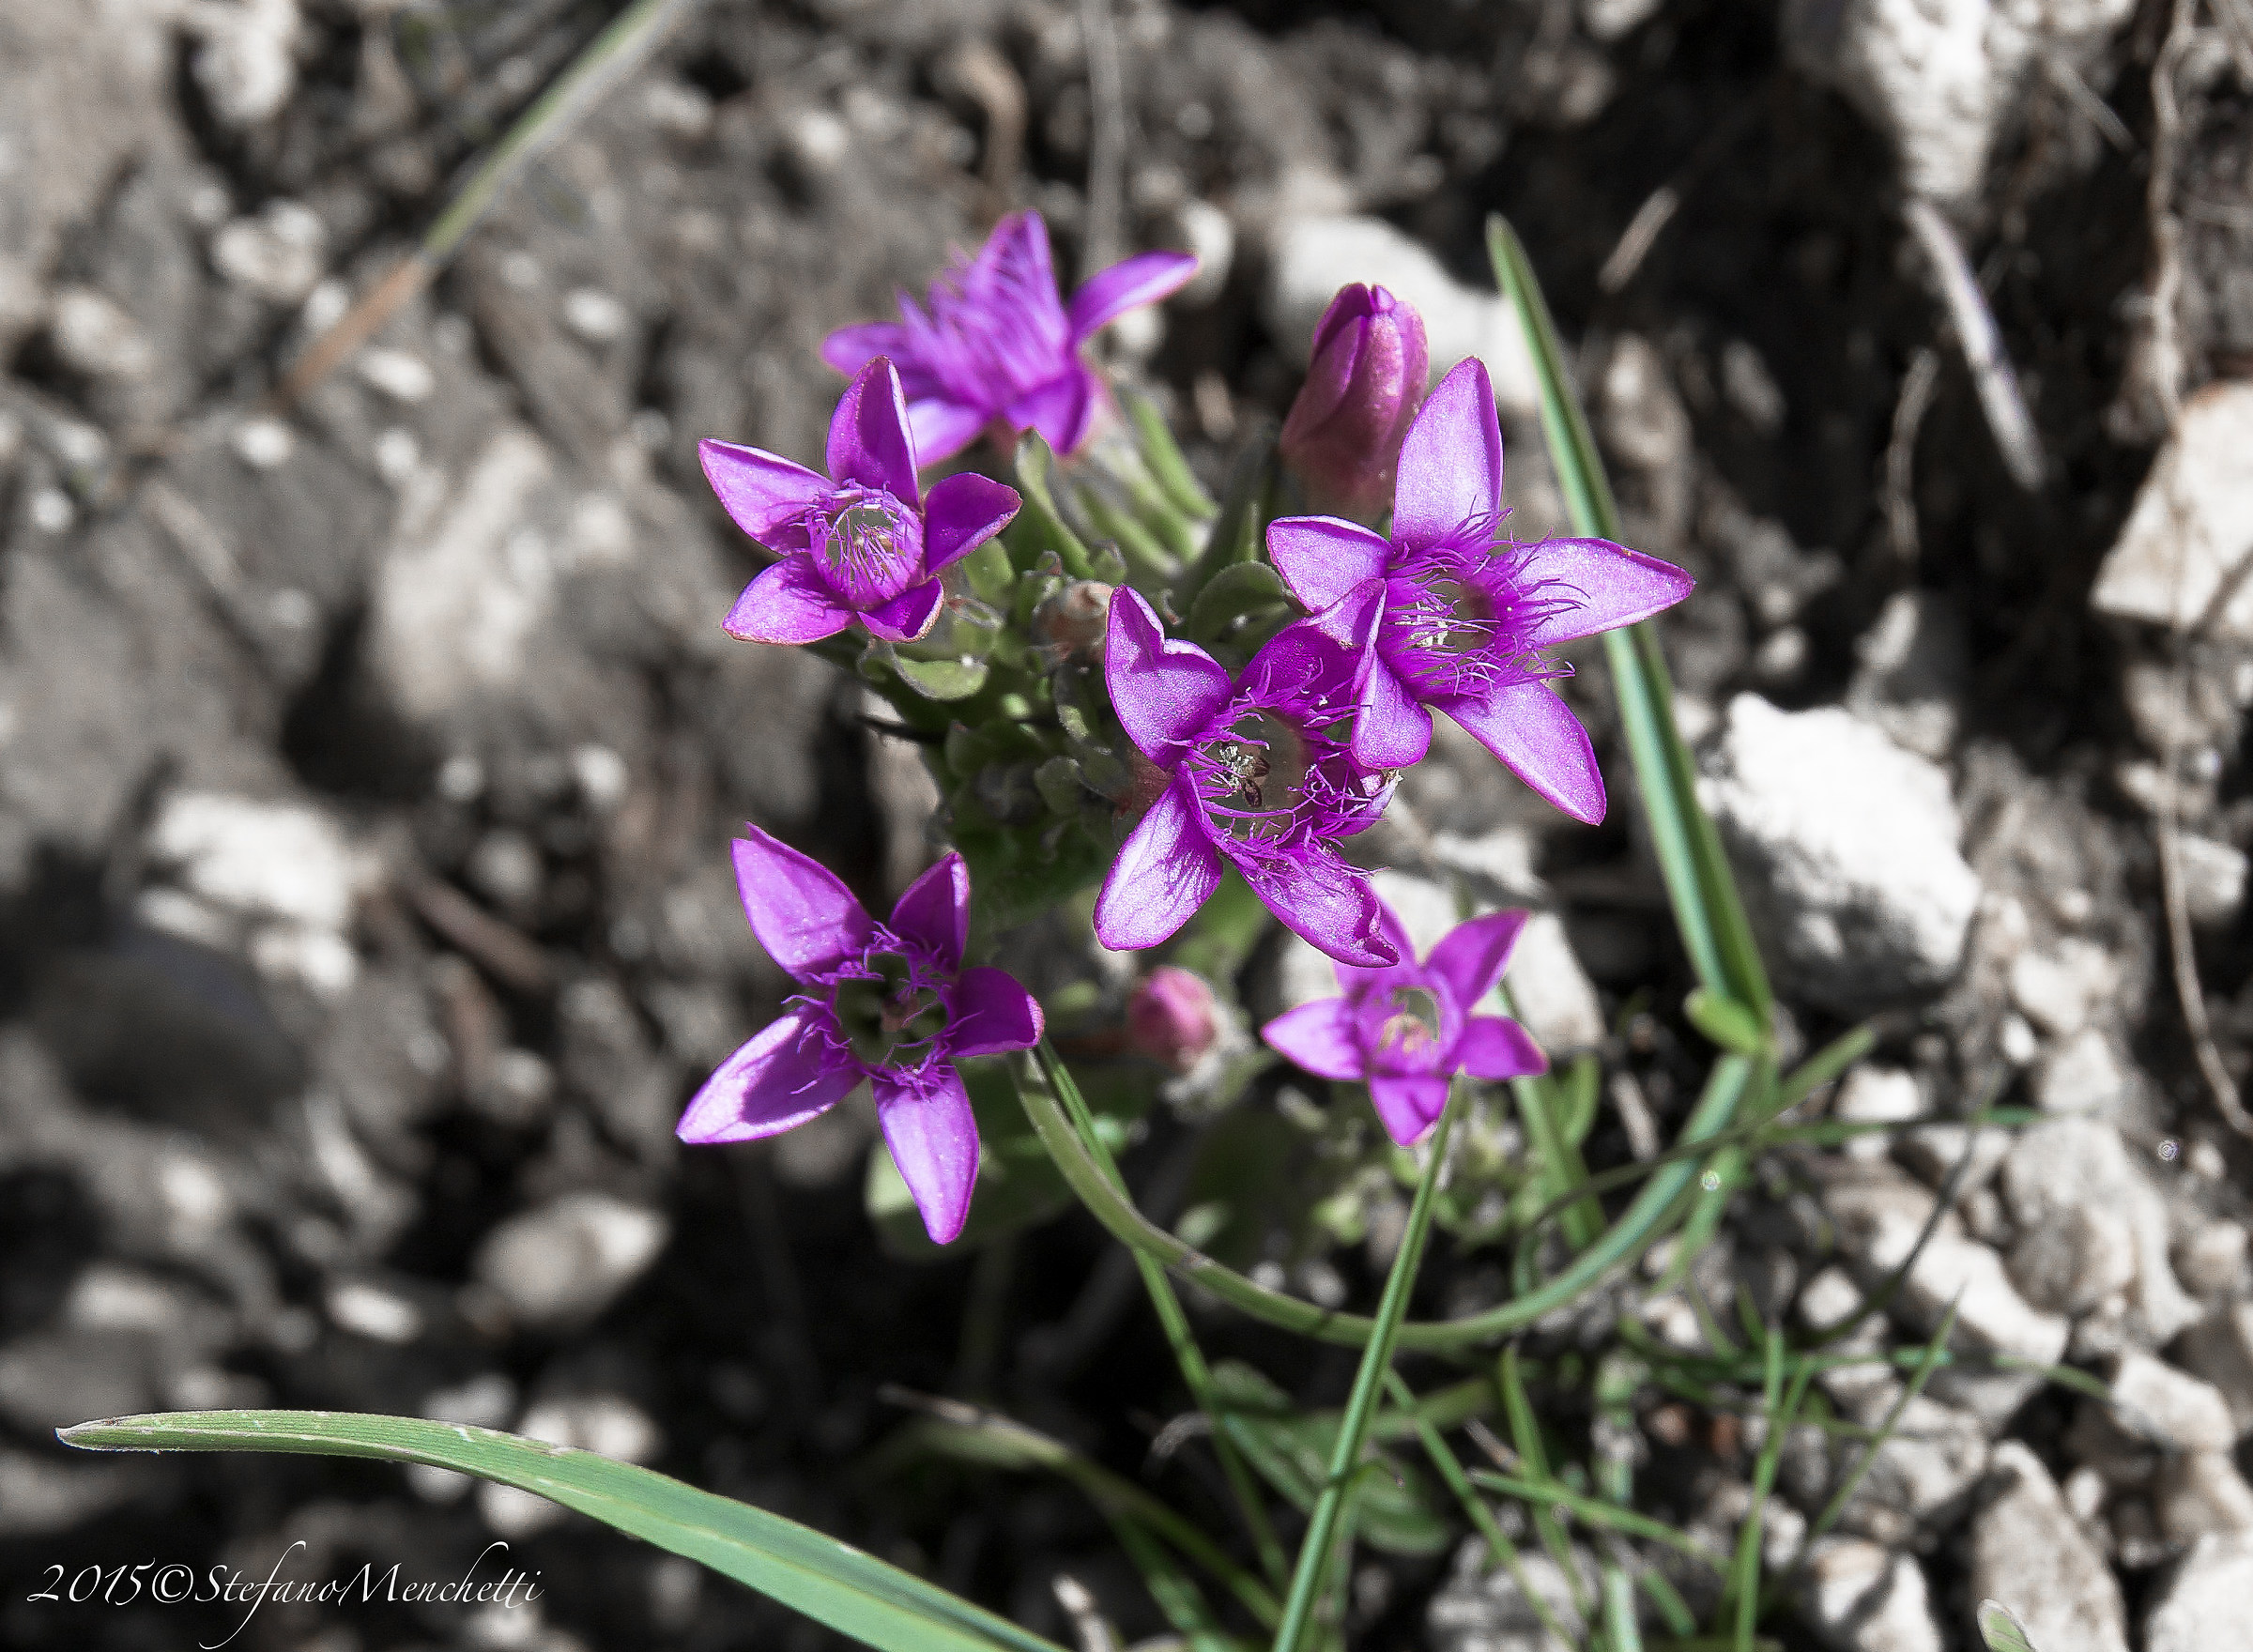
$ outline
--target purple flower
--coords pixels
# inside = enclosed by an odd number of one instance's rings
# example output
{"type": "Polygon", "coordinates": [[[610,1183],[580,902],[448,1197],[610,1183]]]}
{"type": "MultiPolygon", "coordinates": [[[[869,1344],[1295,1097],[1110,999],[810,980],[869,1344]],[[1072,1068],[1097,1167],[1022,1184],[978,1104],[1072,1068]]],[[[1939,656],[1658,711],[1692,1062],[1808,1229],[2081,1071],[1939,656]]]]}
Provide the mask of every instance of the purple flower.
{"type": "Polygon", "coordinates": [[[1522,1026],[1510,1018],[1471,1013],[1501,976],[1528,913],[1514,909],[1464,922],[1435,945],[1425,963],[1416,963],[1413,945],[1397,916],[1380,904],[1383,929],[1399,953],[1400,962],[1384,969],[1336,968],[1342,997],[1310,1002],[1264,1025],[1264,1041],[1300,1067],[1321,1078],[1367,1081],[1373,1105],[1387,1132],[1401,1146],[1412,1146],[1434,1126],[1447,1102],[1450,1077],[1461,1070],[1484,1080],[1542,1074],[1547,1061],[1522,1026]]]}
{"type": "Polygon", "coordinates": [[[815,862],[753,826],[732,848],[743,909],[759,941],[804,990],[786,1001],[785,1013],[727,1059],[692,1099],[676,1130],[685,1142],[713,1143],[762,1139],[806,1123],[869,1081],[883,1137],[935,1243],[949,1243],[962,1229],[977,1170],[979,1145],[972,1109],[954,1061],[1031,1047],[1042,1035],[1043,1017],[1036,1001],[1004,971],[962,965],[970,899],[969,874],[959,854],[946,855],[901,895],[886,925],[873,922],[841,881],[815,862]]]}
{"type": "Polygon", "coordinates": [[[1430,707],[1445,711],[1543,798],[1583,821],[1595,824],[1605,813],[1605,791],[1586,733],[1546,681],[1565,669],[1546,663],[1538,650],[1641,620],[1683,599],[1694,581],[1673,565],[1600,539],[1555,540],[1525,545],[1498,537],[1503,455],[1487,371],[1473,358],[1453,369],[1419,411],[1401,449],[1389,540],[1350,522],[1327,517],[1286,518],[1269,526],[1269,557],[1295,595],[1310,608],[1323,608],[1365,581],[1383,580],[1385,594],[1372,669],[1351,744],[1356,758],[1372,768],[1404,768],[1423,757],[1431,737],[1430,707]]]}
{"type": "Polygon", "coordinates": [[[1157,251],[1123,260],[1085,281],[1065,307],[1059,297],[1045,223],[1036,212],[1019,212],[1002,219],[973,260],[958,253],[953,267],[931,285],[924,307],[899,294],[900,322],[853,326],[831,333],[822,345],[822,358],[840,372],[851,374],[881,353],[898,362],[907,389],[910,417],[925,464],[950,458],[996,423],[1015,433],[1036,428],[1059,455],[1072,453],[1083,443],[1107,393],[1098,375],[1081,359],[1081,344],[1118,315],[1170,296],[1192,277],[1197,260],[1188,254],[1157,251]]]}
{"type": "Polygon", "coordinates": [[[1418,314],[1382,287],[1354,283],[1340,290],[1315,329],[1309,375],[1284,421],[1279,443],[1280,452],[1317,509],[1367,517],[1381,509],[1392,489],[1399,449],[1427,384],[1429,361],[1424,326],[1418,314]]]}
{"type": "Polygon", "coordinates": [[[827,440],[828,479],[764,451],[707,439],[697,449],[705,475],[728,514],[751,537],[782,555],[747,586],[725,621],[725,630],[741,640],[800,645],[834,635],[857,619],[873,635],[894,643],[913,640],[930,631],[942,605],[941,572],[999,532],[1019,508],[1014,489],[970,472],[942,479],[923,497],[898,375],[881,356],[863,366],[835,409],[827,440]]]}
{"type": "Polygon", "coordinates": [[[1212,893],[1230,862],[1280,921],[1333,957],[1362,965],[1389,964],[1397,956],[1378,929],[1379,905],[1363,874],[1341,860],[1333,840],[1373,825],[1390,796],[1390,783],[1355,760],[1348,749],[1352,714],[1371,662],[1370,635],[1378,592],[1372,583],[1313,619],[1295,621],[1262,649],[1237,681],[1195,645],[1167,640],[1148,602],[1124,587],[1112,600],[1104,669],[1113,708],[1131,742],[1155,768],[1156,799],[1126,840],[1096,903],[1096,934],[1112,951],[1152,947],[1174,934],[1212,893]]]}

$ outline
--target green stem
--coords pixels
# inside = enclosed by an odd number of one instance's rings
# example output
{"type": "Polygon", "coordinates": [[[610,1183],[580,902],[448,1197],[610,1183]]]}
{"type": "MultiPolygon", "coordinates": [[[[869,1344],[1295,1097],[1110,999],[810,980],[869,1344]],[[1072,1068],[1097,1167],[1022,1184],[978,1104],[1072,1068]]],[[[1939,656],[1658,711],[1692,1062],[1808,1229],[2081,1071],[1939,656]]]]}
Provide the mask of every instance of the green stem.
{"type": "MultiPolygon", "coordinates": [[[[1065,1181],[1088,1210],[1114,1237],[1255,1319],[1295,1333],[1347,1347],[1367,1343],[1375,1324],[1366,1317],[1338,1313],[1262,1287],[1145,1219],[1090,1156],[1050,1090],[1050,1072],[1070,1082],[1050,1050],[1035,1061],[1019,1060],[1018,1087],[1029,1118],[1065,1181]]],[[[1551,1281],[1494,1308],[1452,1321],[1406,1323],[1398,1328],[1402,1349],[1437,1352],[1475,1346],[1509,1335],[1584,1293],[1650,1244],[1696,1170],[1696,1158],[1686,1156],[1651,1174],[1644,1189],[1602,1237],[1551,1281]]],[[[1727,1128],[1753,1068],[1751,1059],[1732,1054],[1720,1059],[1678,1140],[1681,1145],[1706,1142],[1727,1128]]]]}
{"type": "Polygon", "coordinates": [[[1427,1162],[1410,1208],[1405,1231],[1387,1280],[1373,1326],[1343,1413],[1322,1490],[1313,1507],[1273,1646],[1274,1652],[1297,1652],[1314,1610],[1353,1476],[1359,1467],[1381,1389],[1390,1369],[1397,1338],[1422,1258],[1463,1087],[1457,1080],[1431,1140],[1427,1162]]]}
{"type": "MultiPolygon", "coordinates": [[[[1251,1474],[1228,1432],[1207,1365],[1162,1264],[1139,1247],[1131,1254],[1195,1404],[1213,1422],[1212,1442],[1232,1492],[1253,1540],[1263,1569],[1280,1586],[1286,1570],[1282,1552],[1251,1474]]],[[[1093,1157],[1107,1185],[1124,1201],[1124,1183],[1067,1067],[1044,1035],[1035,1054],[1048,1089],[1064,1103],[1079,1143],[1093,1157]]]]}

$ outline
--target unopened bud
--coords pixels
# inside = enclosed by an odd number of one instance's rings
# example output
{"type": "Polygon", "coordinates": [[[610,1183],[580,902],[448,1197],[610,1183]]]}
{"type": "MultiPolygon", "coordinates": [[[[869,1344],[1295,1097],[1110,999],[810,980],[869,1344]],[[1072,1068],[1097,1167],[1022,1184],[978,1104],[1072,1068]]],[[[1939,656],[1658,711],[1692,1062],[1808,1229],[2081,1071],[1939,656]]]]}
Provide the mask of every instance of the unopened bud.
{"type": "Polygon", "coordinates": [[[1102,582],[1085,579],[1071,581],[1041,602],[1033,615],[1032,631],[1035,641],[1062,650],[1067,655],[1085,655],[1104,637],[1114,588],[1102,582]]]}
{"type": "Polygon", "coordinates": [[[1179,1072],[1187,1072],[1211,1048],[1218,1034],[1215,995],[1207,981],[1191,971],[1163,964],[1154,969],[1134,992],[1128,1005],[1129,1038],[1133,1049],[1179,1072]]]}
{"type": "Polygon", "coordinates": [[[1315,329],[1309,375],[1283,424],[1279,450],[1316,510],[1371,519],[1389,505],[1400,447],[1426,388],[1429,361],[1425,329],[1419,314],[1383,287],[1355,283],[1341,289],[1315,329]]]}

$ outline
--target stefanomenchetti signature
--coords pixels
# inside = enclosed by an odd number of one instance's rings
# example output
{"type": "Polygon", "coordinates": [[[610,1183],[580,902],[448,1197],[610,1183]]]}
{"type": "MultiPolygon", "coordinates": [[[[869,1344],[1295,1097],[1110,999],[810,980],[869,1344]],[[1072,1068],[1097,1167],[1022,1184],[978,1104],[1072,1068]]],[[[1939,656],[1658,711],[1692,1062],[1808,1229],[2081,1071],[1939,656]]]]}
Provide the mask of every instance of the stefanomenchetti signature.
{"type": "Polygon", "coordinates": [[[27,1602],[124,1606],[140,1601],[166,1605],[240,1605],[244,1614],[223,1640],[200,1644],[200,1652],[216,1652],[238,1637],[265,1604],[435,1604],[514,1608],[539,1599],[541,1573],[506,1567],[495,1575],[487,1566],[497,1551],[505,1554],[511,1545],[498,1539],[489,1543],[459,1578],[445,1580],[404,1580],[398,1562],[380,1573],[371,1561],[347,1576],[325,1578],[284,1577],[284,1568],[307,1541],[299,1538],[282,1553],[263,1581],[222,1564],[199,1575],[186,1564],[150,1561],[83,1568],[74,1573],[65,1565],[48,1564],[44,1584],[25,1597],[27,1602]]]}

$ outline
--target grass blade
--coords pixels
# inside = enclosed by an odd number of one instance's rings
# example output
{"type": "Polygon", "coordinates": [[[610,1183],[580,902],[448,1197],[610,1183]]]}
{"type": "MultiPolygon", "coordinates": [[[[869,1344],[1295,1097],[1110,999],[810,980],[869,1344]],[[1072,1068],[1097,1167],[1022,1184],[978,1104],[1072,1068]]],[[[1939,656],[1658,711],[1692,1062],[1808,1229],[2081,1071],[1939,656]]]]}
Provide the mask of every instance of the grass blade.
{"type": "Polygon", "coordinates": [[[1410,1208],[1405,1231],[1388,1276],[1372,1329],[1342,1415],[1325,1486],[1310,1516],[1274,1643],[1274,1652],[1298,1652],[1318,1598],[1353,1477],[1358,1470],[1386,1376],[1390,1372],[1396,1339],[1422,1259],[1455,1115],[1460,1109],[1464,1086],[1456,1083],[1431,1140],[1426,1166],[1410,1208]]]}
{"type": "Polygon", "coordinates": [[[340,1413],[228,1411],[130,1416],[91,1422],[58,1431],[65,1444],[99,1450],[245,1450],[353,1457],[446,1468],[544,1496],[672,1553],[696,1560],[843,1633],[886,1652],[1063,1652],[1052,1644],[905,1571],[783,1517],[689,1487],[666,1476],[582,1451],[492,1430],[417,1419],[340,1413]]]}
{"type": "MultiPolygon", "coordinates": [[[[1623,726],[1663,872],[1684,944],[1707,990],[1741,1007],[1765,1039],[1772,1018],[1772,994],[1715,829],[1695,796],[1695,766],[1673,719],[1671,683],[1655,634],[1648,621],[1603,634],[1623,726]]],[[[1572,390],[1552,319],[1525,250],[1507,222],[1497,215],[1488,219],[1489,250],[1498,286],[1518,310],[1540,380],[1543,428],[1575,532],[1617,541],[1618,513],[1594,441],[1572,390]]]]}

